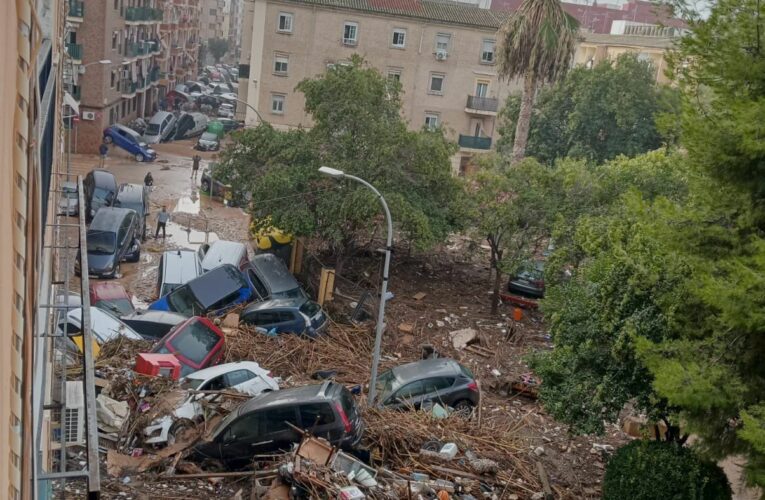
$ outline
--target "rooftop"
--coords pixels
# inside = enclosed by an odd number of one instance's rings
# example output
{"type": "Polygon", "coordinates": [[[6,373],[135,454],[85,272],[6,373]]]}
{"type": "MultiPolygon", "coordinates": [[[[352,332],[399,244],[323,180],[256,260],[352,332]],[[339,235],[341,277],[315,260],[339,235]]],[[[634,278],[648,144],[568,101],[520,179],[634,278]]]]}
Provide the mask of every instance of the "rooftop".
{"type": "Polygon", "coordinates": [[[467,4],[443,0],[322,0],[280,0],[288,3],[312,5],[318,5],[331,8],[345,9],[387,15],[417,19],[497,30],[509,14],[506,12],[494,11],[467,4]]]}
{"type": "Polygon", "coordinates": [[[604,45],[634,47],[643,47],[663,49],[671,47],[674,39],[667,37],[666,38],[634,35],[617,35],[594,33],[582,33],[581,35],[584,42],[594,43],[604,45]]]}

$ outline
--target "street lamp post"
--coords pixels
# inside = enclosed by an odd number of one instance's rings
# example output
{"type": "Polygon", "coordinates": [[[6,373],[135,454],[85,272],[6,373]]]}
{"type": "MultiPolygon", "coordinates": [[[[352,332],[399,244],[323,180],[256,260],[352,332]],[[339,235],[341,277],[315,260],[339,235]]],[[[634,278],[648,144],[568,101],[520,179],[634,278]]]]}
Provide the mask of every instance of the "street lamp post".
{"type": "Polygon", "coordinates": [[[318,169],[323,174],[337,178],[342,177],[353,180],[367,187],[378,197],[386,215],[387,227],[387,234],[382,282],[380,293],[380,298],[371,370],[370,383],[368,398],[368,404],[374,403],[376,393],[376,381],[380,357],[381,343],[383,331],[385,327],[384,322],[385,306],[387,298],[387,286],[389,278],[389,270],[392,247],[392,241],[393,231],[391,215],[385,199],[377,189],[366,181],[358,177],[347,174],[342,171],[328,167],[323,166],[318,169]]]}

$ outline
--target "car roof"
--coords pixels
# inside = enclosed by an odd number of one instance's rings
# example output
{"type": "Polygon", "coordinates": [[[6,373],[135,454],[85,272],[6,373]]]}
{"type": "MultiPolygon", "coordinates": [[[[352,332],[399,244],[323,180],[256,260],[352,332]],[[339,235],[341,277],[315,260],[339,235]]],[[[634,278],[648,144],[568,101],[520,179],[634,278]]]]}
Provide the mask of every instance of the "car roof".
{"type": "Polygon", "coordinates": [[[117,199],[121,201],[130,201],[130,202],[142,200],[145,193],[145,189],[143,185],[137,184],[128,183],[124,183],[119,186],[117,194],[117,199]]]}
{"type": "Polygon", "coordinates": [[[279,293],[297,288],[300,286],[296,279],[289,271],[283,261],[273,254],[267,253],[256,255],[250,262],[260,276],[267,281],[272,293],[279,293]]]}
{"type": "Polygon", "coordinates": [[[114,124],[109,127],[114,128],[115,128],[123,131],[135,137],[140,137],[140,134],[139,134],[134,130],[130,128],[120,124],[114,124]]]}
{"type": "MultiPolygon", "coordinates": [[[[127,325],[117,318],[109,313],[92,305],[90,311],[91,328],[110,334],[113,339],[115,333],[119,333],[127,337],[134,339],[142,339],[144,338],[127,325]]],[[[81,308],[70,310],[67,316],[70,320],[74,320],[77,324],[81,325],[81,308]]]]}
{"type": "Polygon", "coordinates": [[[129,213],[134,213],[134,211],[130,209],[113,207],[101,207],[96,213],[88,230],[90,231],[95,230],[102,231],[109,230],[114,232],[118,229],[121,222],[129,213]]]}
{"type": "Polygon", "coordinates": [[[109,183],[115,187],[117,185],[115,176],[110,172],[106,170],[100,169],[94,169],[90,172],[93,174],[93,178],[96,184],[100,185],[105,183],[109,183]]]}
{"type": "Polygon", "coordinates": [[[153,115],[149,122],[149,123],[154,124],[161,124],[169,114],[170,115],[172,114],[166,111],[159,111],[153,115]]]}
{"type": "Polygon", "coordinates": [[[253,361],[237,361],[239,362],[234,362],[217,365],[202,369],[189,374],[184,378],[201,379],[206,380],[224,374],[243,369],[247,369],[251,371],[258,372],[262,370],[258,363],[253,361]]]}
{"type": "Polygon", "coordinates": [[[244,280],[239,270],[234,266],[230,264],[224,264],[188,282],[186,285],[191,289],[195,296],[204,307],[207,307],[242,288],[247,283],[241,283],[237,280],[233,279],[233,275],[238,275],[244,280]]]}
{"type": "Polygon", "coordinates": [[[288,404],[301,403],[305,403],[328,400],[338,384],[330,381],[326,381],[323,383],[284,389],[259,395],[249,400],[240,406],[238,412],[238,416],[259,409],[266,407],[276,407],[288,404]]]}
{"type": "Polygon", "coordinates": [[[164,276],[161,278],[163,282],[172,284],[185,283],[199,276],[198,259],[198,255],[196,251],[187,249],[179,249],[165,251],[162,256],[163,261],[163,270],[164,276]]]}
{"type": "Polygon", "coordinates": [[[458,373],[459,369],[456,361],[450,358],[434,358],[405,364],[394,367],[392,371],[396,378],[404,382],[411,380],[415,380],[429,376],[452,375],[458,373]]]}
{"type": "Polygon", "coordinates": [[[210,270],[223,264],[232,264],[238,266],[242,256],[247,250],[245,244],[238,242],[223,240],[216,240],[211,244],[202,261],[202,267],[206,270],[210,270]]]}
{"type": "Polygon", "coordinates": [[[175,325],[187,320],[188,318],[181,314],[169,311],[154,310],[150,309],[143,310],[138,310],[131,314],[123,316],[120,318],[136,321],[152,322],[175,325]]]}
{"type": "Polygon", "coordinates": [[[274,309],[297,309],[308,300],[304,298],[280,298],[278,299],[273,299],[251,304],[243,310],[242,314],[246,314],[255,311],[274,309]]]}
{"type": "Polygon", "coordinates": [[[91,294],[101,300],[105,300],[121,298],[129,298],[129,295],[126,290],[121,284],[112,282],[100,281],[102,282],[93,282],[90,284],[91,294]]]}

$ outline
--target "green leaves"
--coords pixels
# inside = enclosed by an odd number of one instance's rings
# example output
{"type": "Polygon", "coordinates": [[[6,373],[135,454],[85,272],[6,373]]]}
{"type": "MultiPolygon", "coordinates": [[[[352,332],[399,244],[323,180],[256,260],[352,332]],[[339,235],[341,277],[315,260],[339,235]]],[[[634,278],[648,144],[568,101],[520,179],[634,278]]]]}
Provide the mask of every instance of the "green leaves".
{"type": "Polygon", "coordinates": [[[359,177],[373,184],[386,197],[399,236],[409,240],[416,249],[426,249],[441,241],[464,221],[459,180],[452,177],[450,158],[457,148],[446,139],[441,131],[409,132],[400,114],[399,85],[384,78],[376,70],[366,66],[361,58],[355,56],[349,66],[338,66],[315,78],[301,82],[297,87],[305,94],[306,108],[315,122],[311,130],[278,131],[267,125],[238,132],[233,144],[222,153],[221,176],[253,193],[252,211],[259,217],[271,214],[274,225],[295,235],[315,237],[327,249],[334,251],[340,258],[352,254],[357,245],[367,245],[373,236],[384,231],[384,219],[379,201],[369,190],[355,182],[328,178],[318,173],[318,167],[325,165],[359,177]]]}

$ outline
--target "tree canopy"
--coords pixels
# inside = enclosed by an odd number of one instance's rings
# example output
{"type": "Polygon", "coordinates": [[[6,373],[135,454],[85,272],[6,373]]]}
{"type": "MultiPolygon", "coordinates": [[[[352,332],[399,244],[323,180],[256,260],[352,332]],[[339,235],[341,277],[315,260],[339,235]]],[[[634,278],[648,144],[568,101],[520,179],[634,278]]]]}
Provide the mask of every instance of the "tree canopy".
{"type": "Polygon", "coordinates": [[[441,130],[409,131],[400,113],[399,84],[385,78],[376,70],[366,66],[361,58],[355,56],[349,66],[340,65],[315,78],[302,81],[297,87],[305,96],[306,109],[314,123],[310,130],[279,131],[267,125],[238,132],[233,142],[222,154],[221,176],[253,193],[252,211],[257,215],[271,215],[274,226],[297,235],[314,236],[337,254],[339,265],[359,247],[371,242],[382,219],[382,210],[376,197],[367,189],[351,181],[327,178],[318,173],[319,166],[328,166],[362,178],[375,186],[384,196],[390,208],[398,234],[417,249],[425,249],[444,239],[453,230],[462,226],[464,211],[459,181],[451,175],[450,157],[457,147],[445,138],[441,130]]]}
{"type": "MultiPolygon", "coordinates": [[[[664,139],[671,143],[675,140],[672,126],[679,121],[680,98],[677,91],[669,87],[660,86],[655,83],[655,71],[650,63],[639,60],[636,54],[625,53],[614,61],[604,60],[590,69],[580,65],[573,69],[558,83],[540,90],[532,117],[526,154],[551,165],[556,159],[568,157],[582,158],[599,164],[620,155],[634,156],[660,147],[664,139]]],[[[500,138],[497,146],[500,151],[509,154],[513,145],[520,104],[520,95],[510,95],[500,115],[500,138]]]]}
{"type": "Polygon", "coordinates": [[[229,49],[229,41],[226,39],[215,38],[208,41],[209,51],[217,63],[226,54],[229,49]]]}

